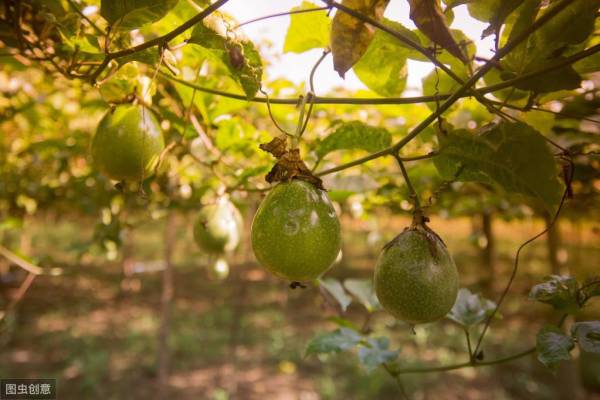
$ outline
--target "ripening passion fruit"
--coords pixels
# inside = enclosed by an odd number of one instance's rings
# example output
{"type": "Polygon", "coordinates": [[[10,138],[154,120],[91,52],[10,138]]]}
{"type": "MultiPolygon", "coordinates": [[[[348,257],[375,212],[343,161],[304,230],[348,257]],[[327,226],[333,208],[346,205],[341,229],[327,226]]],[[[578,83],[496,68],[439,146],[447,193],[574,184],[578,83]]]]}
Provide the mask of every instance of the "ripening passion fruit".
{"type": "Polygon", "coordinates": [[[111,179],[122,181],[140,181],[152,175],[157,165],[161,153],[164,148],[164,140],[158,122],[150,111],[139,105],[122,105],[115,108],[113,112],[108,112],[100,122],[91,145],[91,154],[94,164],[100,171],[111,179]]]}
{"type": "Polygon", "coordinates": [[[209,253],[214,254],[221,254],[232,251],[239,245],[241,237],[243,225],[243,220],[238,208],[225,197],[221,197],[215,203],[203,207],[200,211],[197,219],[194,225],[194,239],[199,247],[209,253]]]}
{"type": "Polygon", "coordinates": [[[413,225],[399,235],[384,247],[378,259],[375,269],[374,282],[375,292],[384,309],[397,318],[414,325],[434,321],[444,317],[454,305],[458,291],[458,273],[454,262],[444,243],[435,232],[424,225],[413,225]]]}
{"type": "Polygon", "coordinates": [[[317,188],[310,183],[300,180],[280,183],[271,190],[261,204],[254,218],[251,231],[251,237],[253,250],[259,262],[272,273],[284,279],[295,281],[309,281],[317,278],[327,271],[335,260],[340,250],[341,244],[340,224],[332,204],[326,192],[317,188]]]}

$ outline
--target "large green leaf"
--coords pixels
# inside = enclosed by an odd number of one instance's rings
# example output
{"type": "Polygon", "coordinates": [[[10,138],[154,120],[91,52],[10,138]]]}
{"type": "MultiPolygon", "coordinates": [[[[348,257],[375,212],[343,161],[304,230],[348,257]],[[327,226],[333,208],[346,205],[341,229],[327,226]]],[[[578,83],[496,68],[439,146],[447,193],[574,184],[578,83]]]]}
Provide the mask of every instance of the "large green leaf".
{"type": "Polygon", "coordinates": [[[561,361],[566,361],[570,360],[570,352],[574,345],[572,338],[562,333],[562,332],[559,328],[552,326],[546,326],[537,333],[536,347],[538,360],[543,364],[549,368],[555,370],[561,361]]]}
{"type": "Polygon", "coordinates": [[[530,298],[553,306],[556,310],[571,311],[575,311],[579,308],[578,303],[578,283],[574,278],[566,276],[552,275],[545,278],[545,282],[535,285],[531,290],[529,296],[530,298]]]}
{"type": "Polygon", "coordinates": [[[307,356],[319,354],[336,353],[352,348],[362,340],[362,336],[354,330],[346,327],[342,327],[332,332],[322,333],[317,335],[311,339],[307,346],[305,354],[307,356]]]}
{"type": "Polygon", "coordinates": [[[131,30],[136,29],[146,24],[157,21],[162,18],[177,4],[178,0],[101,0],[101,14],[114,29],[125,30],[131,30]]]}
{"type": "MultiPolygon", "coordinates": [[[[291,14],[290,19],[290,25],[287,32],[284,44],[284,52],[302,53],[313,48],[324,48],[329,46],[330,41],[331,21],[325,10],[306,13],[291,14]]],[[[303,1],[299,7],[292,8],[292,11],[304,10],[315,8],[319,6],[307,1],[303,1]]]]}
{"type": "MultiPolygon", "coordinates": [[[[205,21],[197,23],[188,42],[199,46],[206,50],[206,56],[213,59],[222,62],[228,69],[231,77],[235,82],[239,84],[248,98],[253,98],[260,89],[263,69],[260,55],[251,41],[231,36],[226,36],[218,31],[216,27],[209,26],[210,22],[205,21]]],[[[208,19],[216,24],[220,23],[214,19],[208,19]]]]}
{"type": "Polygon", "coordinates": [[[579,322],[574,324],[571,329],[572,335],[575,336],[580,347],[584,351],[600,354],[600,321],[587,321],[583,322],[579,322]]]}
{"type": "Polygon", "coordinates": [[[438,156],[434,158],[434,164],[444,179],[481,182],[498,186],[507,192],[522,195],[543,206],[551,213],[555,212],[561,199],[563,187],[557,176],[557,167],[553,157],[542,135],[526,124],[504,122],[484,128],[476,134],[466,130],[454,130],[438,134],[440,148],[438,156]]]}
{"type": "Polygon", "coordinates": [[[374,152],[387,148],[391,143],[391,135],[386,129],[370,126],[358,121],[353,121],[340,124],[334,132],[329,135],[322,141],[318,145],[316,151],[318,157],[322,158],[329,153],[337,150],[346,149],[361,149],[370,152],[374,152]]]}
{"type": "MultiPolygon", "coordinates": [[[[388,97],[401,95],[405,87],[407,75],[406,61],[409,54],[414,50],[383,31],[377,30],[373,39],[366,51],[359,61],[354,65],[353,70],[361,81],[370,89],[379,95],[388,97]]],[[[382,21],[385,25],[418,43],[419,39],[413,32],[396,22],[385,19],[382,21]]]]}

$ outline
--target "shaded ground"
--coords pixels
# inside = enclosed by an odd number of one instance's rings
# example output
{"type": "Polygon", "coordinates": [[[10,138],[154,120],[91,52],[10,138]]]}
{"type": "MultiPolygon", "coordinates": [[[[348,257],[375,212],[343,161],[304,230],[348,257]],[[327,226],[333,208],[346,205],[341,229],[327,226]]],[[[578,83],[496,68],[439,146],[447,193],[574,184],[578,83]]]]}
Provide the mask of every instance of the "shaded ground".
{"type": "MultiPolygon", "coordinates": [[[[322,359],[302,357],[307,342],[315,333],[335,327],[327,319],[335,314],[314,288],[290,290],[286,284],[267,275],[251,259],[246,245],[231,261],[231,274],[224,280],[217,280],[207,267],[207,261],[190,243],[189,230],[181,220],[175,270],[176,293],[170,341],[172,351],[171,398],[222,400],[400,399],[396,384],[383,370],[368,374],[358,366],[355,354],[341,354],[322,359]]],[[[17,311],[2,324],[0,336],[0,377],[57,377],[60,399],[146,399],[154,397],[156,351],[160,286],[160,272],[137,274],[127,280],[127,290],[123,290],[121,262],[104,262],[97,254],[75,261],[69,247],[89,233],[83,224],[66,223],[55,225],[47,221],[31,226],[34,252],[53,256],[49,261],[65,269],[64,276],[38,278],[17,311]]],[[[586,399],[579,382],[576,363],[569,364],[555,376],[542,368],[533,356],[498,366],[425,375],[406,375],[402,381],[414,399],[586,399]]],[[[538,327],[557,318],[546,306],[533,304],[525,298],[532,284],[549,273],[543,241],[525,251],[520,274],[503,310],[503,319],[493,325],[483,350],[490,359],[531,347],[538,327]]],[[[417,328],[416,335],[381,312],[371,321],[375,333],[389,335],[405,366],[449,364],[466,360],[463,333],[449,320],[417,328]]],[[[380,227],[383,238],[375,245],[365,246],[372,224],[364,221],[345,221],[344,259],[330,274],[336,277],[369,277],[380,244],[402,228],[403,222],[396,219],[380,227]]],[[[465,220],[451,222],[434,220],[432,226],[445,238],[460,268],[462,285],[477,290],[483,271],[477,248],[472,245],[470,223],[465,220]]],[[[564,225],[562,256],[565,270],[581,277],[596,271],[600,258],[598,234],[564,225]]],[[[511,225],[497,224],[499,254],[495,280],[487,291],[496,297],[508,274],[513,253],[519,242],[543,228],[532,224],[511,225]]],[[[147,263],[161,258],[161,225],[152,223],[136,234],[133,259],[147,263]]],[[[346,316],[360,324],[365,316],[361,305],[352,304],[346,316]]],[[[597,303],[586,311],[593,319],[599,317],[597,303]]],[[[3,284],[3,297],[10,296],[11,282],[3,284]]]]}

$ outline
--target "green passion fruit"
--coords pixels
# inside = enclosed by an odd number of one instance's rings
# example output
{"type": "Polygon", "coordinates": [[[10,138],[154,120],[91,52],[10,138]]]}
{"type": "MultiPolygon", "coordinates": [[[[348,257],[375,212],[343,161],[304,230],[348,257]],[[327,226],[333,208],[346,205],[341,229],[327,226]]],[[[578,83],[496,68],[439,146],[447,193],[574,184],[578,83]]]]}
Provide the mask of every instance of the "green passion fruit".
{"type": "Polygon", "coordinates": [[[340,222],[326,192],[317,188],[310,183],[300,180],[280,183],[271,190],[261,204],[254,218],[251,231],[251,237],[254,254],[262,265],[278,277],[293,281],[309,281],[317,278],[327,270],[335,260],[340,250],[341,244],[340,222]]]}
{"type": "Polygon", "coordinates": [[[241,237],[243,225],[243,219],[238,209],[227,198],[223,197],[218,199],[216,203],[205,206],[200,211],[194,226],[194,239],[199,247],[209,253],[214,254],[221,254],[232,251],[239,245],[241,237]]]}
{"type": "Polygon", "coordinates": [[[431,322],[442,318],[450,311],[454,304],[458,293],[458,273],[454,262],[443,241],[431,230],[422,224],[407,229],[384,247],[377,261],[374,278],[375,292],[384,309],[397,318],[412,324],[431,322]]]}
{"type": "Polygon", "coordinates": [[[160,158],[160,154],[164,148],[164,140],[157,121],[150,111],[139,105],[121,105],[105,115],[100,122],[91,145],[91,155],[95,166],[104,174],[114,180],[140,181],[152,175],[160,158]]]}

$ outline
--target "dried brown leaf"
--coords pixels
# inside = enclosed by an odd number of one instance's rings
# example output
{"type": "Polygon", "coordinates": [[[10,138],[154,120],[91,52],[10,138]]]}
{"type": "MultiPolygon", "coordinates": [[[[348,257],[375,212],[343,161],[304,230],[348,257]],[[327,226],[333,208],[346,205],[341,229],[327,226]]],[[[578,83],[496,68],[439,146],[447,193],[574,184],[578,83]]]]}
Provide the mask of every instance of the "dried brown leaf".
{"type": "Polygon", "coordinates": [[[287,139],[286,135],[282,135],[275,138],[268,143],[258,145],[260,149],[267,152],[271,154],[277,158],[279,158],[287,152],[287,139]]]}
{"type": "Polygon", "coordinates": [[[287,139],[285,134],[274,139],[269,143],[258,145],[261,149],[272,154],[278,159],[276,163],[266,176],[265,179],[268,183],[281,182],[286,182],[295,179],[300,179],[308,182],[320,189],[324,190],[321,179],[313,175],[310,170],[303,161],[300,156],[299,149],[295,149],[287,150],[287,139]]]}
{"type": "MultiPolygon", "coordinates": [[[[338,9],[335,15],[332,25],[331,42],[331,48],[333,56],[334,68],[339,74],[343,78],[346,72],[360,59],[367,49],[374,36],[375,28],[359,19],[358,19],[338,9]]],[[[343,0],[341,4],[362,14],[380,21],[390,0],[343,0]]]]}

